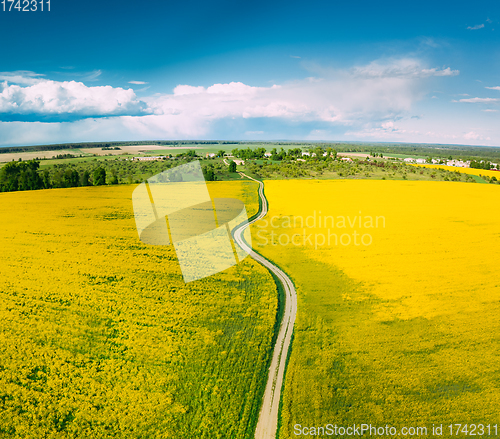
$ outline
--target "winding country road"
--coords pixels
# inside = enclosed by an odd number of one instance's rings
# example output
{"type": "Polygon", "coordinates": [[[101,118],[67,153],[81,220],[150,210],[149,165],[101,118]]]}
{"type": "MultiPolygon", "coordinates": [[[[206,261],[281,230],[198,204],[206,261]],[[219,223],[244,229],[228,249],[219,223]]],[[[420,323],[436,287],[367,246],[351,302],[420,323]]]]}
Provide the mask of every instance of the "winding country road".
{"type": "Polygon", "coordinates": [[[254,251],[248,246],[243,237],[245,230],[253,223],[263,218],[268,213],[268,202],[264,195],[264,184],[241,172],[241,175],[259,183],[258,193],[261,201],[261,211],[253,220],[238,227],[234,230],[234,238],[240,247],[247,251],[252,258],[270,270],[279,280],[282,284],[285,296],[285,307],[283,317],[274,348],[266,386],[255,434],[255,439],[275,439],[277,430],[280,399],[287,357],[291,342],[297,307],[297,298],[295,288],[291,280],[282,270],[254,251]]]}

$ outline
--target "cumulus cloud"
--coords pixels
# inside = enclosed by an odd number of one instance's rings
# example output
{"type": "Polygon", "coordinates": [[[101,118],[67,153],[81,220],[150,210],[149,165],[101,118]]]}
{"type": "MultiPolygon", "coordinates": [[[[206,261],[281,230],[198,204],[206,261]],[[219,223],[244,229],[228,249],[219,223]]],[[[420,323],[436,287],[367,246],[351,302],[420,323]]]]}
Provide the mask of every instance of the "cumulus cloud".
{"type": "Polygon", "coordinates": [[[496,90],[500,91],[500,86],[496,86],[492,87],[484,87],[487,89],[496,90]]]}
{"type": "Polygon", "coordinates": [[[209,87],[186,85],[179,85],[169,94],[144,99],[156,116],[176,116],[179,120],[186,118],[208,121],[225,118],[282,118],[294,121],[317,121],[348,125],[373,119],[382,120],[395,117],[410,110],[413,103],[425,96],[421,81],[432,76],[453,76],[460,72],[450,69],[426,68],[418,60],[406,59],[372,63],[347,70],[320,70],[324,77],[313,77],[268,87],[256,87],[237,82],[222,84],[215,84],[209,87]]]}
{"type": "MultiPolygon", "coordinates": [[[[205,87],[180,83],[170,94],[156,94],[139,100],[133,91],[108,86],[98,87],[88,87],[80,82],[55,82],[36,75],[27,76],[33,83],[15,84],[4,82],[0,87],[0,120],[10,120],[4,115],[76,115],[81,118],[103,116],[108,118],[77,123],[79,128],[109,134],[110,138],[192,138],[208,136],[216,124],[235,119],[242,121],[254,118],[275,118],[290,124],[312,123],[323,126],[349,126],[352,130],[370,123],[381,124],[410,114],[413,105],[427,95],[426,80],[431,77],[444,77],[457,75],[459,71],[448,68],[435,68],[423,65],[419,60],[406,58],[395,60],[378,60],[364,66],[359,66],[349,69],[317,69],[318,75],[303,79],[265,87],[258,87],[238,82],[220,83],[205,87]]],[[[376,133],[397,134],[399,129],[388,126],[378,126],[376,133]]],[[[73,132],[71,126],[64,124],[64,131],[73,132]]],[[[253,127],[242,128],[242,133],[253,127]]]]}
{"type": "Polygon", "coordinates": [[[137,85],[143,85],[148,84],[148,82],[142,81],[130,81],[127,83],[137,85]]]}
{"type": "Polygon", "coordinates": [[[476,98],[471,98],[461,99],[457,102],[472,103],[487,103],[496,102],[500,100],[500,99],[496,98],[484,98],[474,97],[476,98]]]}
{"type": "Polygon", "coordinates": [[[484,28],[485,26],[484,24],[480,24],[478,25],[472,26],[468,26],[467,29],[470,30],[476,30],[484,28]]]}
{"type": "Polygon", "coordinates": [[[103,86],[89,87],[80,82],[70,81],[60,82],[43,79],[38,75],[26,75],[22,77],[10,76],[16,78],[16,84],[10,84],[6,78],[0,86],[0,119],[12,118],[12,115],[33,117],[33,115],[46,116],[63,115],[68,116],[87,117],[112,116],[129,114],[142,114],[145,110],[146,105],[137,99],[132,89],[114,88],[110,86],[103,86]]]}

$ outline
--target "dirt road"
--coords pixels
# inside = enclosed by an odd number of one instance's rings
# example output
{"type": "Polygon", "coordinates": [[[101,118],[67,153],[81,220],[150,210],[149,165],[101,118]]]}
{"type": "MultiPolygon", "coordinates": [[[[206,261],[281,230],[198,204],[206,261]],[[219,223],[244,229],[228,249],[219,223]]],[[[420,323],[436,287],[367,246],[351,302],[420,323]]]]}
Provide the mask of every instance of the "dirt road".
{"type": "Polygon", "coordinates": [[[243,237],[246,227],[262,218],[268,213],[268,202],[264,195],[264,184],[240,172],[243,176],[259,183],[259,196],[261,200],[261,212],[251,221],[234,230],[234,238],[238,245],[248,252],[252,258],[266,267],[278,278],[282,285],[285,296],[285,306],[283,317],[274,348],[262,405],[255,434],[255,439],[275,439],[277,429],[280,399],[288,351],[290,347],[297,307],[297,298],[295,288],[290,278],[278,267],[251,249],[245,241],[243,237]]]}

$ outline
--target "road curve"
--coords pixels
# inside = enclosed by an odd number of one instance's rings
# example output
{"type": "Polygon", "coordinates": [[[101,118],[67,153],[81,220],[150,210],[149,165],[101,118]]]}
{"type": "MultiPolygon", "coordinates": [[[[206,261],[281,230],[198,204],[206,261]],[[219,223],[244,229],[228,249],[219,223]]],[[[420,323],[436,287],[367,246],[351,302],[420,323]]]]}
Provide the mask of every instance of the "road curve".
{"type": "Polygon", "coordinates": [[[291,280],[282,270],[254,251],[248,245],[242,237],[249,225],[263,218],[268,213],[268,202],[264,195],[264,184],[241,172],[240,175],[260,183],[258,192],[261,202],[261,211],[253,220],[234,229],[234,238],[240,247],[247,251],[252,258],[270,270],[279,280],[282,284],[285,296],[285,309],[274,348],[266,386],[255,434],[255,439],[275,439],[277,430],[280,399],[287,357],[291,342],[297,307],[297,298],[295,288],[291,280]]]}

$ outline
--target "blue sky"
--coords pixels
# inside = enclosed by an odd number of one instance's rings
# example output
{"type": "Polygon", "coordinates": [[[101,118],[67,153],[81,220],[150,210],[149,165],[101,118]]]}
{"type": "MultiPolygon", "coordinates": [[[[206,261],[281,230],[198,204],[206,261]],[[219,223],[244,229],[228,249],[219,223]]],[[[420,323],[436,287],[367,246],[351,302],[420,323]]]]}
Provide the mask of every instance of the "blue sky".
{"type": "Polygon", "coordinates": [[[77,2],[51,0],[51,11],[38,12],[0,11],[0,36],[3,42],[0,58],[0,146],[84,141],[173,139],[296,140],[347,140],[470,144],[500,146],[500,7],[498,2],[418,2],[418,6],[402,2],[264,1],[242,2],[212,1],[164,2],[97,1],[77,2]]]}

